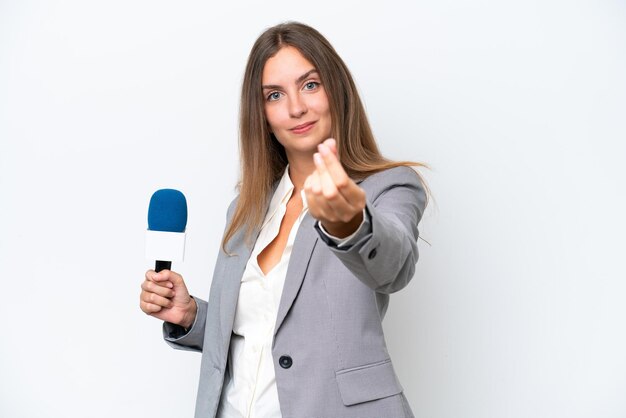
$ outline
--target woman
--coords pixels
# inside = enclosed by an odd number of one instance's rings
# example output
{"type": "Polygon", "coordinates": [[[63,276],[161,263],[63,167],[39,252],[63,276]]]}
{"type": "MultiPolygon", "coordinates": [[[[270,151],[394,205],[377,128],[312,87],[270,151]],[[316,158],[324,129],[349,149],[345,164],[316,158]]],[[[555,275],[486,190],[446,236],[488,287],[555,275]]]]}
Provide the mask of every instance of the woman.
{"type": "Polygon", "coordinates": [[[383,158],[378,150],[351,75],[328,41],[313,28],[294,22],[271,27],[258,38],[250,53],[242,89],[240,128],[242,172],[238,196],[228,208],[226,229],[215,269],[208,303],[189,294],[181,276],[172,271],[147,271],[139,300],[142,311],[164,321],[164,338],[174,348],[202,351],[201,373],[196,406],[196,417],[321,418],[389,418],[413,416],[396,376],[386,348],[381,323],[388,304],[389,294],[403,288],[412,278],[417,258],[418,224],[426,204],[426,194],[416,171],[406,166],[419,164],[392,162],[383,158]]]}

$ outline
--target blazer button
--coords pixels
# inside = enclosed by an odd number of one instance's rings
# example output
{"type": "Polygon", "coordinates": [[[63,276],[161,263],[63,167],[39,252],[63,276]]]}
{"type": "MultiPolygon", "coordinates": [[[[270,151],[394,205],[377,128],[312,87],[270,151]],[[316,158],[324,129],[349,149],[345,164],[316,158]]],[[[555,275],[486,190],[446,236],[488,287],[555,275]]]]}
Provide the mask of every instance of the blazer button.
{"type": "Polygon", "coordinates": [[[279,364],[282,368],[287,369],[291,367],[293,363],[293,361],[291,357],[289,356],[281,356],[279,359],[279,364]]]}
{"type": "Polygon", "coordinates": [[[372,249],[368,255],[368,259],[370,259],[370,260],[374,258],[377,254],[377,251],[375,247],[374,249],[372,249]]]}

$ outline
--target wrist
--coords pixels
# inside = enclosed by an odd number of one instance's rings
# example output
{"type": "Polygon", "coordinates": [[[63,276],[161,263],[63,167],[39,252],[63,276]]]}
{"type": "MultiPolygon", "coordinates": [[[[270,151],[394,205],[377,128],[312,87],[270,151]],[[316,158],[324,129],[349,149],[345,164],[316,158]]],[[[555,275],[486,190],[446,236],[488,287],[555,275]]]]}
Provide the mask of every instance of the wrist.
{"type": "Polygon", "coordinates": [[[329,222],[323,221],[321,223],[325,231],[329,234],[335,237],[340,238],[344,238],[349,236],[353,234],[359,227],[363,221],[363,212],[361,209],[349,222],[329,222]]]}
{"type": "Polygon", "coordinates": [[[192,326],[194,324],[197,313],[197,305],[194,298],[190,296],[189,307],[183,318],[183,321],[179,325],[186,329],[184,330],[189,330],[192,326]]]}

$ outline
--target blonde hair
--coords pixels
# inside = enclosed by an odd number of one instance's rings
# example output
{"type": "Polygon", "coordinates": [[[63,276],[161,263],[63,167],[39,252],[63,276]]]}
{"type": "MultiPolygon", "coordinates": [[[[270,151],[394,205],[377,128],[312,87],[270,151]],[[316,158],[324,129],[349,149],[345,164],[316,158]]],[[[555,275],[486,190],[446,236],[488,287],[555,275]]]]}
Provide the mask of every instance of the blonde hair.
{"type": "Polygon", "coordinates": [[[288,162],[284,148],[269,130],[264,110],[264,98],[262,92],[262,76],[265,62],[285,46],[295,47],[317,70],[329,101],[332,125],[332,137],[336,140],[339,159],[347,173],[352,179],[361,179],[380,171],[399,166],[426,166],[420,163],[406,161],[400,162],[390,161],[382,156],[377,146],[355,84],[348,68],[325,37],[312,27],[296,22],[287,22],[270,28],[261,34],[251,49],[244,75],[241,94],[239,128],[241,170],[239,186],[239,197],[234,213],[223,238],[222,247],[226,253],[226,243],[244,226],[247,237],[262,224],[265,208],[274,184],[282,175],[288,162]]]}

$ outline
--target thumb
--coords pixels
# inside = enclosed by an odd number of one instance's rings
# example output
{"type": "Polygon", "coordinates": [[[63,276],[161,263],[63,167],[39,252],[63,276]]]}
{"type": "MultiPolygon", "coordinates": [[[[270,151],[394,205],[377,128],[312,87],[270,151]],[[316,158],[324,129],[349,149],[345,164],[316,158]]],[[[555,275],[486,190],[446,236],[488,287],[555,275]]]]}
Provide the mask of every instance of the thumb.
{"type": "Polygon", "coordinates": [[[152,280],[157,283],[164,285],[168,282],[172,283],[175,287],[185,283],[181,275],[173,271],[167,270],[163,270],[159,272],[152,275],[152,280]]]}
{"type": "Polygon", "coordinates": [[[336,156],[338,156],[338,153],[336,145],[336,141],[334,138],[330,138],[326,140],[325,139],[324,144],[329,147],[332,153],[336,156]]]}
{"type": "Polygon", "coordinates": [[[186,285],[181,275],[173,271],[167,270],[163,270],[157,274],[160,276],[159,280],[166,281],[173,284],[172,288],[175,293],[174,297],[174,301],[186,301],[189,297],[189,293],[187,289],[186,285]]]}

